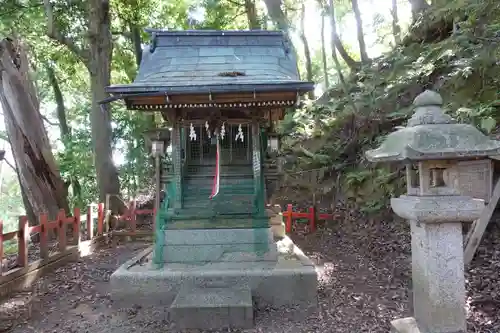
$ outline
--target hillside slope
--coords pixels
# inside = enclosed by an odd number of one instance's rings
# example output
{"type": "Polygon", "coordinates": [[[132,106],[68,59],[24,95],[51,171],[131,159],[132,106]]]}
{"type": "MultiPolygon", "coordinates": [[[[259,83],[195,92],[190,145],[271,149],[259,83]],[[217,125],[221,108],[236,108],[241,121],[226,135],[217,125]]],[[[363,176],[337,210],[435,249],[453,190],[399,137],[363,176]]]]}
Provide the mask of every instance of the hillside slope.
{"type": "Polygon", "coordinates": [[[396,195],[404,189],[404,178],[399,167],[373,166],[365,161],[363,153],[376,145],[397,126],[404,126],[407,119],[412,114],[411,103],[416,96],[426,89],[437,90],[443,97],[447,111],[459,120],[475,124],[486,133],[495,134],[500,119],[500,2],[493,0],[463,0],[454,2],[441,8],[434,8],[414,24],[401,45],[389,53],[373,61],[371,65],[348,77],[348,95],[342,86],[333,87],[328,93],[288,118],[283,124],[283,132],[288,134],[284,144],[286,154],[295,158],[288,158],[287,168],[289,172],[319,168],[324,166],[331,167],[332,172],[328,174],[323,191],[328,192],[336,188],[336,197],[362,211],[375,211],[386,206],[386,199],[391,195],[396,195]]]}

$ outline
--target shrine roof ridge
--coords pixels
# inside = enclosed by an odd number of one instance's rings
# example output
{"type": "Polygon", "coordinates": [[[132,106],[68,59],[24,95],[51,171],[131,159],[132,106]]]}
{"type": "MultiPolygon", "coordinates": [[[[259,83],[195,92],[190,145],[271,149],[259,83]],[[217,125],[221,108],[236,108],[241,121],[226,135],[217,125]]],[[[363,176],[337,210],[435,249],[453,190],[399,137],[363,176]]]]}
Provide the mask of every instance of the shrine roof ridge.
{"type": "Polygon", "coordinates": [[[260,30],[256,29],[250,30],[179,30],[157,29],[148,28],[144,30],[150,34],[154,34],[157,36],[284,36],[284,32],[280,30],[260,30]]]}

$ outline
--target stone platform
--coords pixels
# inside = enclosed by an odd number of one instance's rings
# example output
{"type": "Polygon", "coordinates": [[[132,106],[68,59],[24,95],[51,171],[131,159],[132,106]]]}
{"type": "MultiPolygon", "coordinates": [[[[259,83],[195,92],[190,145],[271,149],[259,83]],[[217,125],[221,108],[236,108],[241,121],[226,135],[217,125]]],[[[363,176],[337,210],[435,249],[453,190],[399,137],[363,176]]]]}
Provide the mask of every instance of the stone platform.
{"type": "Polygon", "coordinates": [[[152,247],[146,250],[120,267],[110,278],[112,292],[111,296],[117,306],[128,307],[133,305],[152,306],[164,311],[160,314],[160,320],[170,318],[180,328],[212,329],[216,326],[227,327],[248,328],[253,321],[253,311],[250,311],[250,303],[256,308],[274,308],[287,307],[303,317],[317,310],[317,274],[314,265],[287,236],[277,242],[277,255],[275,261],[266,258],[242,261],[220,261],[216,262],[182,263],[167,262],[160,270],[152,264],[152,247]],[[187,313],[191,313],[191,319],[186,320],[187,313]]]}

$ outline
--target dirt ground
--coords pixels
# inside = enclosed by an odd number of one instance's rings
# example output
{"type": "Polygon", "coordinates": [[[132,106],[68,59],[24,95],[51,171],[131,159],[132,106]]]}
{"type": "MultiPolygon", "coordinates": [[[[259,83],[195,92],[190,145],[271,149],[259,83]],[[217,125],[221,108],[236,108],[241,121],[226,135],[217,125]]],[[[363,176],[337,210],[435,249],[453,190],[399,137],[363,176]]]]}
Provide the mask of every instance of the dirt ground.
{"type": "MultiPolygon", "coordinates": [[[[339,221],[322,227],[314,234],[294,236],[295,241],[318,265],[320,282],[318,296],[320,306],[317,314],[301,322],[295,322],[285,319],[285,315],[279,311],[261,311],[257,313],[255,329],[244,331],[248,333],[261,332],[269,333],[336,332],[352,333],[356,332],[377,333],[388,333],[390,320],[409,315],[410,259],[409,230],[403,221],[377,222],[359,222],[339,221]]],[[[118,266],[147,245],[138,243],[132,243],[104,249],[68,265],[40,279],[32,293],[20,294],[0,304],[0,320],[3,324],[3,331],[17,333],[45,332],[76,333],[96,332],[105,333],[139,333],[176,332],[168,322],[155,322],[150,319],[154,310],[137,307],[117,310],[113,308],[109,293],[109,277],[118,266]],[[26,312],[26,304],[31,304],[31,313],[26,312]]],[[[493,225],[471,268],[467,273],[469,332],[500,332],[500,237],[499,228],[493,225]]]]}

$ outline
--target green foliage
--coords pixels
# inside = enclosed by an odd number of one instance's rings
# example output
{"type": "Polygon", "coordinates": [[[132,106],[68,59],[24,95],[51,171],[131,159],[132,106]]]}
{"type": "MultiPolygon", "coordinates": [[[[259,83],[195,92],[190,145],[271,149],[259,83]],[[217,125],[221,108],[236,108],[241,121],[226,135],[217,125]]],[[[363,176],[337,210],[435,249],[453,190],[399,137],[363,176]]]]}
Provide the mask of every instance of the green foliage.
{"type": "MultiPolygon", "coordinates": [[[[88,68],[65,47],[46,37],[47,19],[42,1],[30,0],[0,0],[0,36],[18,36],[27,48],[41,104],[41,113],[53,125],[47,126],[52,147],[62,176],[68,185],[70,206],[84,207],[98,198],[95,165],[90,127],[90,92],[88,68]],[[61,121],[58,116],[53,88],[45,69],[48,64],[53,69],[64,100],[65,114],[70,134],[62,137],[58,125],[61,121]]],[[[114,44],[111,73],[113,83],[124,83],[133,81],[137,70],[136,50],[134,44],[133,28],[139,31],[142,43],[146,42],[147,34],[143,28],[194,29],[244,29],[248,27],[243,4],[225,0],[179,0],[173,1],[149,0],[112,0],[110,4],[111,12],[111,29],[114,44]],[[195,10],[204,14],[199,23],[193,19],[195,10]]],[[[112,105],[113,148],[121,163],[118,167],[123,195],[135,195],[151,190],[153,166],[146,150],[143,133],[154,125],[152,117],[136,112],[125,110],[123,105],[116,103],[112,105]]],[[[85,48],[88,40],[88,6],[87,2],[63,1],[52,1],[56,28],[64,35],[72,39],[78,47],[85,48]]],[[[1,189],[0,212],[4,221],[11,221],[10,214],[18,215],[22,213],[16,209],[23,206],[16,176],[4,182],[1,189]]],[[[4,133],[0,133],[0,139],[7,139],[4,133]]]]}
{"type": "Polygon", "coordinates": [[[460,121],[472,123],[487,134],[495,134],[500,120],[500,70],[496,62],[500,54],[500,26],[497,22],[500,15],[500,3],[492,0],[485,1],[461,0],[435,9],[412,26],[402,45],[347,77],[349,96],[345,95],[343,87],[335,86],[314,105],[306,105],[293,115],[287,115],[281,129],[296,140],[286,139],[285,143],[289,151],[299,155],[293,168],[311,169],[323,166],[329,167],[342,175],[341,190],[349,203],[367,213],[387,207],[389,197],[405,190],[405,178],[400,171],[368,164],[363,155],[365,151],[378,145],[387,133],[393,131],[395,126],[403,126],[412,112],[411,104],[416,95],[426,89],[438,90],[445,99],[447,112],[460,121]],[[308,148],[307,154],[296,148],[305,144],[308,148]],[[320,138],[314,138],[314,131],[324,133],[320,138]],[[330,160],[320,157],[329,156],[330,160]]]}

